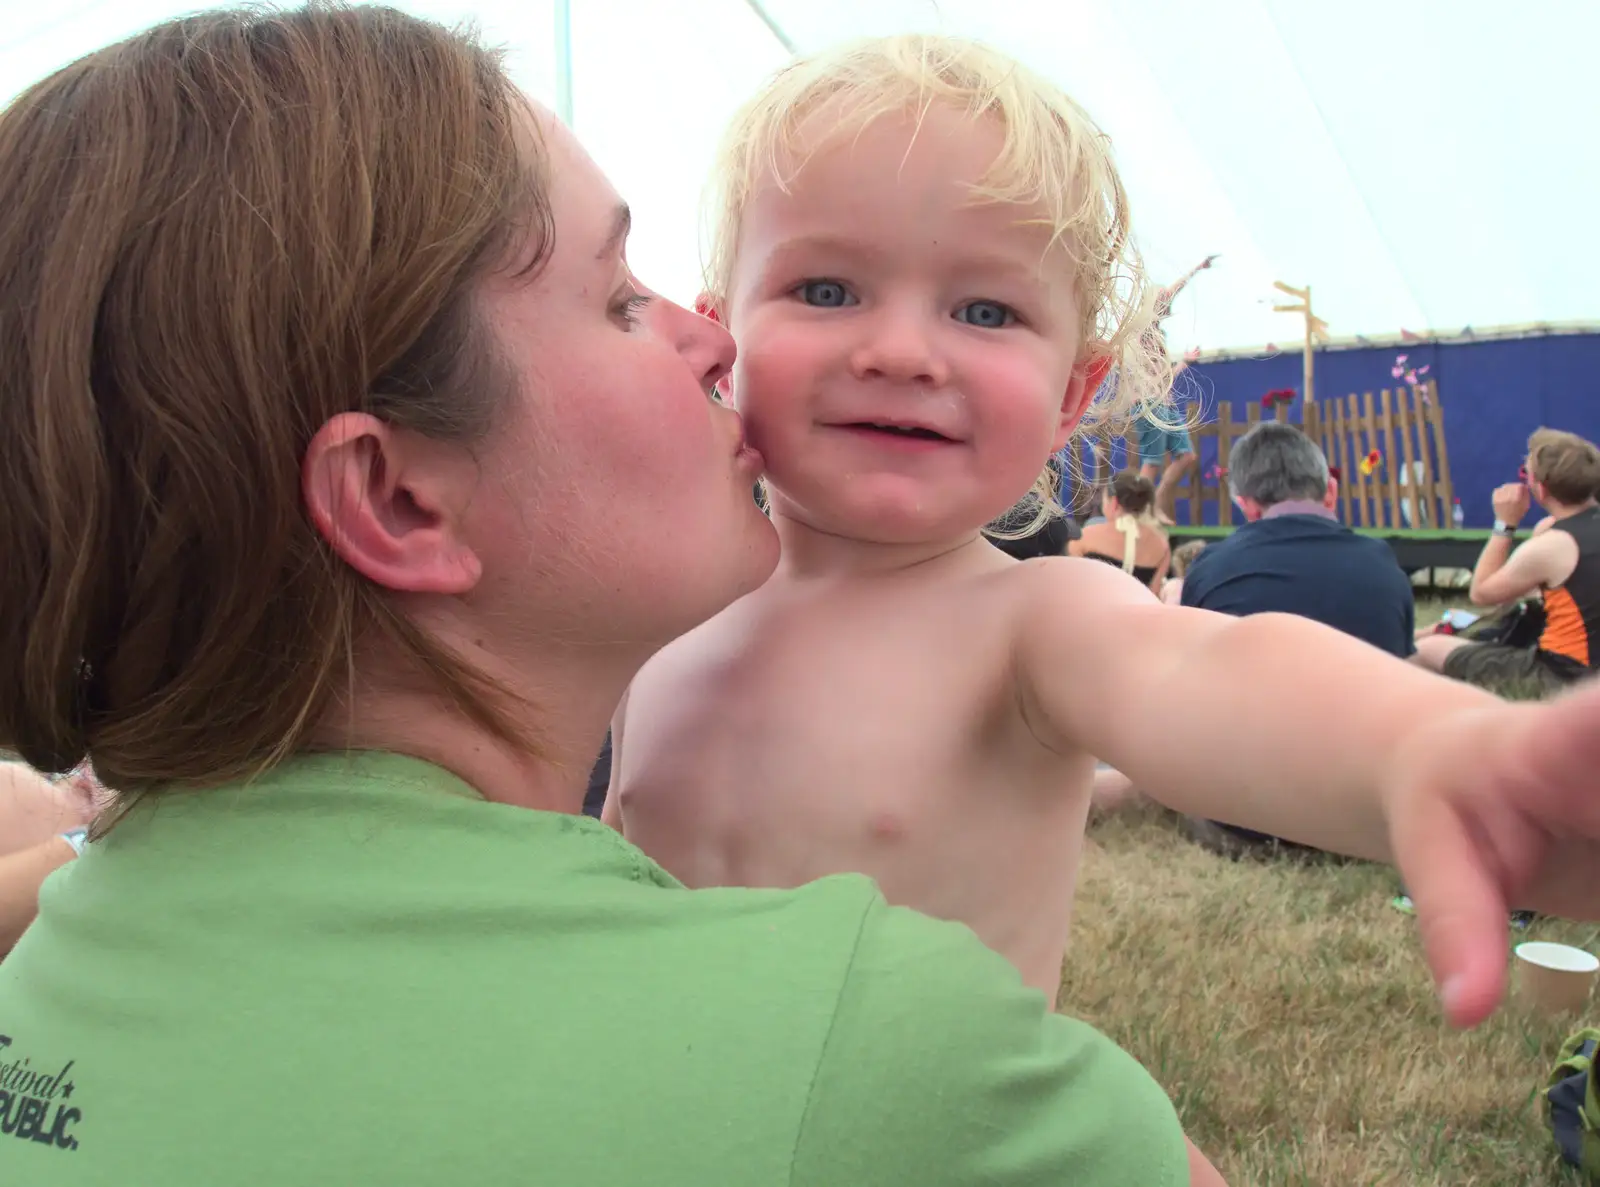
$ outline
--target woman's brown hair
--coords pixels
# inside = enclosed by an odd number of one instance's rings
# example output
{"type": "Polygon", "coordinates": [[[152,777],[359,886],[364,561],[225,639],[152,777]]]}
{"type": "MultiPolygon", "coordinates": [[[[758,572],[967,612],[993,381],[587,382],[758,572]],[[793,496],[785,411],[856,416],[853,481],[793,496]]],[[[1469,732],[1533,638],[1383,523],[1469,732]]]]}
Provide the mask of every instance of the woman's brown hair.
{"type": "Polygon", "coordinates": [[[399,646],[456,708],[508,738],[517,735],[496,686],[408,622],[327,548],[302,509],[300,464],[311,437],[334,414],[360,410],[430,436],[470,445],[487,434],[511,382],[473,308],[475,282],[515,256],[529,271],[547,256],[553,231],[526,107],[493,54],[468,37],[388,8],[318,3],[296,11],[223,10],[172,21],[77,61],[30,88],[0,116],[0,257],[8,294],[0,318],[0,744],[46,772],[70,769],[87,756],[106,785],[128,792],[170,782],[205,784],[255,772],[301,747],[349,683],[356,642],[375,631],[399,646]]]}
{"type": "Polygon", "coordinates": [[[1110,487],[1110,492],[1124,512],[1137,517],[1149,511],[1154,505],[1155,487],[1150,479],[1133,470],[1123,470],[1114,475],[1110,487]]]}

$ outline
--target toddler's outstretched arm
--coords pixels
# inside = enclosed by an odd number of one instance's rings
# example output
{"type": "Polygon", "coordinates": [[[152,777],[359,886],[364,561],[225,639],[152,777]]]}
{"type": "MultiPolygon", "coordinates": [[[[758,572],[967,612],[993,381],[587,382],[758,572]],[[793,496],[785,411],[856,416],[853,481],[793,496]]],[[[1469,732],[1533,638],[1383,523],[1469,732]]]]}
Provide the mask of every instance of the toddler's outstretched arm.
{"type": "Polygon", "coordinates": [[[1326,849],[1397,862],[1417,907],[1423,942],[1448,1017],[1458,1025],[1475,1025],[1491,1012],[1505,991],[1507,951],[1506,909],[1510,904],[1569,918],[1600,919],[1600,801],[1592,794],[1600,757],[1600,684],[1590,680],[1548,703],[1516,704],[1432,674],[1308,620],[1276,614],[1234,619],[1154,604],[1146,591],[1117,570],[1065,559],[1032,563],[1022,570],[1013,658],[1022,710],[1036,737],[1050,747],[1091,752],[1123,769],[1141,788],[1181,811],[1233,822],[1326,849]]]}
{"type": "Polygon", "coordinates": [[[1155,799],[1180,812],[1222,820],[1325,849],[1383,860],[1390,859],[1381,789],[1398,749],[1413,730],[1439,714],[1497,703],[1488,693],[1431,674],[1312,621],[1282,614],[1235,618],[1159,604],[1138,584],[1107,566],[1049,562],[1031,566],[1017,654],[1021,702],[1033,733],[1047,746],[1088,751],[1117,768],[1155,799]]]}

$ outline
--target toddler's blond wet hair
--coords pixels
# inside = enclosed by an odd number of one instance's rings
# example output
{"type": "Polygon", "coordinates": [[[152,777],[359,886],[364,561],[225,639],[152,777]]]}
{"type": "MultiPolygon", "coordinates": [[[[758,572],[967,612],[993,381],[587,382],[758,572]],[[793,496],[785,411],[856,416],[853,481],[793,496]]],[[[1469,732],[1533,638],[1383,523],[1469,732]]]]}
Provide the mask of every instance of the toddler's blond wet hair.
{"type": "MultiPolygon", "coordinates": [[[[1105,135],[1082,108],[1058,88],[1013,59],[978,42],[949,36],[917,34],[855,41],[789,62],[740,111],[725,134],[713,178],[706,287],[712,305],[724,308],[734,270],[744,209],[754,189],[770,180],[785,188],[827,138],[814,135],[820,121],[836,136],[854,134],[879,117],[910,112],[920,115],[936,102],[950,105],[978,119],[997,118],[1004,129],[1003,147],[987,174],[974,186],[974,199],[1038,208],[1051,233],[1051,254],[1073,269],[1085,349],[1109,355],[1113,376],[1084,418],[1084,427],[1103,426],[1117,430],[1135,415],[1152,414],[1163,423],[1174,372],[1155,324],[1156,298],[1130,234],[1128,201],[1105,135]]],[[[1011,517],[994,535],[1027,534],[1059,510],[1055,475],[1047,468],[1021,506],[1032,513],[1011,517]]]]}

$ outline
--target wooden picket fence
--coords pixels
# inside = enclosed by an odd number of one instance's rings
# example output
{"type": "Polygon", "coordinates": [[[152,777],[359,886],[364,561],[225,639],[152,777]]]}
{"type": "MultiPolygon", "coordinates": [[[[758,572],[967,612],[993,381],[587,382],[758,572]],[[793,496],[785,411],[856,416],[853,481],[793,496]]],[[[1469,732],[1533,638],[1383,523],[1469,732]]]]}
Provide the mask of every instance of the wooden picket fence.
{"type": "MultiPolygon", "coordinates": [[[[1207,522],[1206,504],[1217,508],[1210,521],[1227,526],[1243,521],[1228,492],[1226,476],[1234,443],[1267,417],[1298,424],[1320,447],[1339,474],[1341,520],[1353,526],[1386,529],[1453,527],[1454,488],[1451,481],[1443,411],[1436,382],[1424,384],[1319,400],[1307,407],[1278,405],[1271,413],[1252,401],[1243,420],[1235,418],[1232,404],[1220,403],[1213,420],[1190,429],[1200,461],[1177,486],[1179,523],[1196,525],[1207,522]],[[1361,473],[1361,463],[1375,448],[1382,459],[1369,476],[1361,473]],[[1215,450],[1206,449],[1206,441],[1215,441],[1215,450]]],[[[1110,475],[1106,437],[1099,439],[1078,473],[1073,475],[1064,499],[1069,509],[1080,512],[1093,506],[1110,475]]],[[[1132,428],[1125,436],[1128,464],[1137,466],[1137,430],[1132,428]]]]}

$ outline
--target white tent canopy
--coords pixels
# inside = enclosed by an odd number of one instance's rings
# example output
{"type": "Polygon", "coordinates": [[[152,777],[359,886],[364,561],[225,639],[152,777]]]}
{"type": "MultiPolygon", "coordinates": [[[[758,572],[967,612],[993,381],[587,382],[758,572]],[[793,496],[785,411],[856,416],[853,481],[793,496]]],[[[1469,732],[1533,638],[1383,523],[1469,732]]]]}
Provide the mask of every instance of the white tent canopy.
{"type": "MultiPolygon", "coordinates": [[[[932,28],[982,37],[1057,80],[1092,112],[1113,138],[1134,203],[1135,229],[1157,278],[1173,277],[1212,251],[1223,256],[1180,300],[1168,335],[1175,347],[1236,348],[1299,337],[1295,318],[1271,312],[1273,280],[1313,285],[1315,306],[1335,336],[1600,320],[1600,303],[1587,287],[1600,276],[1600,233],[1593,225],[1600,188],[1600,94],[1590,73],[1600,38],[1600,5],[1591,0],[1542,0],[1519,7],[1473,0],[1061,0],[768,0],[760,7],[801,51],[856,34],[932,28]]],[[[788,53],[746,0],[569,0],[572,114],[579,135],[636,210],[630,259],[645,282],[682,301],[694,297],[699,279],[699,200],[719,130],[735,107],[788,53]]],[[[8,19],[0,38],[0,94],[9,97],[66,60],[198,4],[160,0],[65,0],[59,9],[0,0],[8,19]]],[[[395,6],[446,21],[473,20],[490,40],[509,46],[514,74],[532,95],[556,105],[558,0],[399,0],[395,6]]]]}

